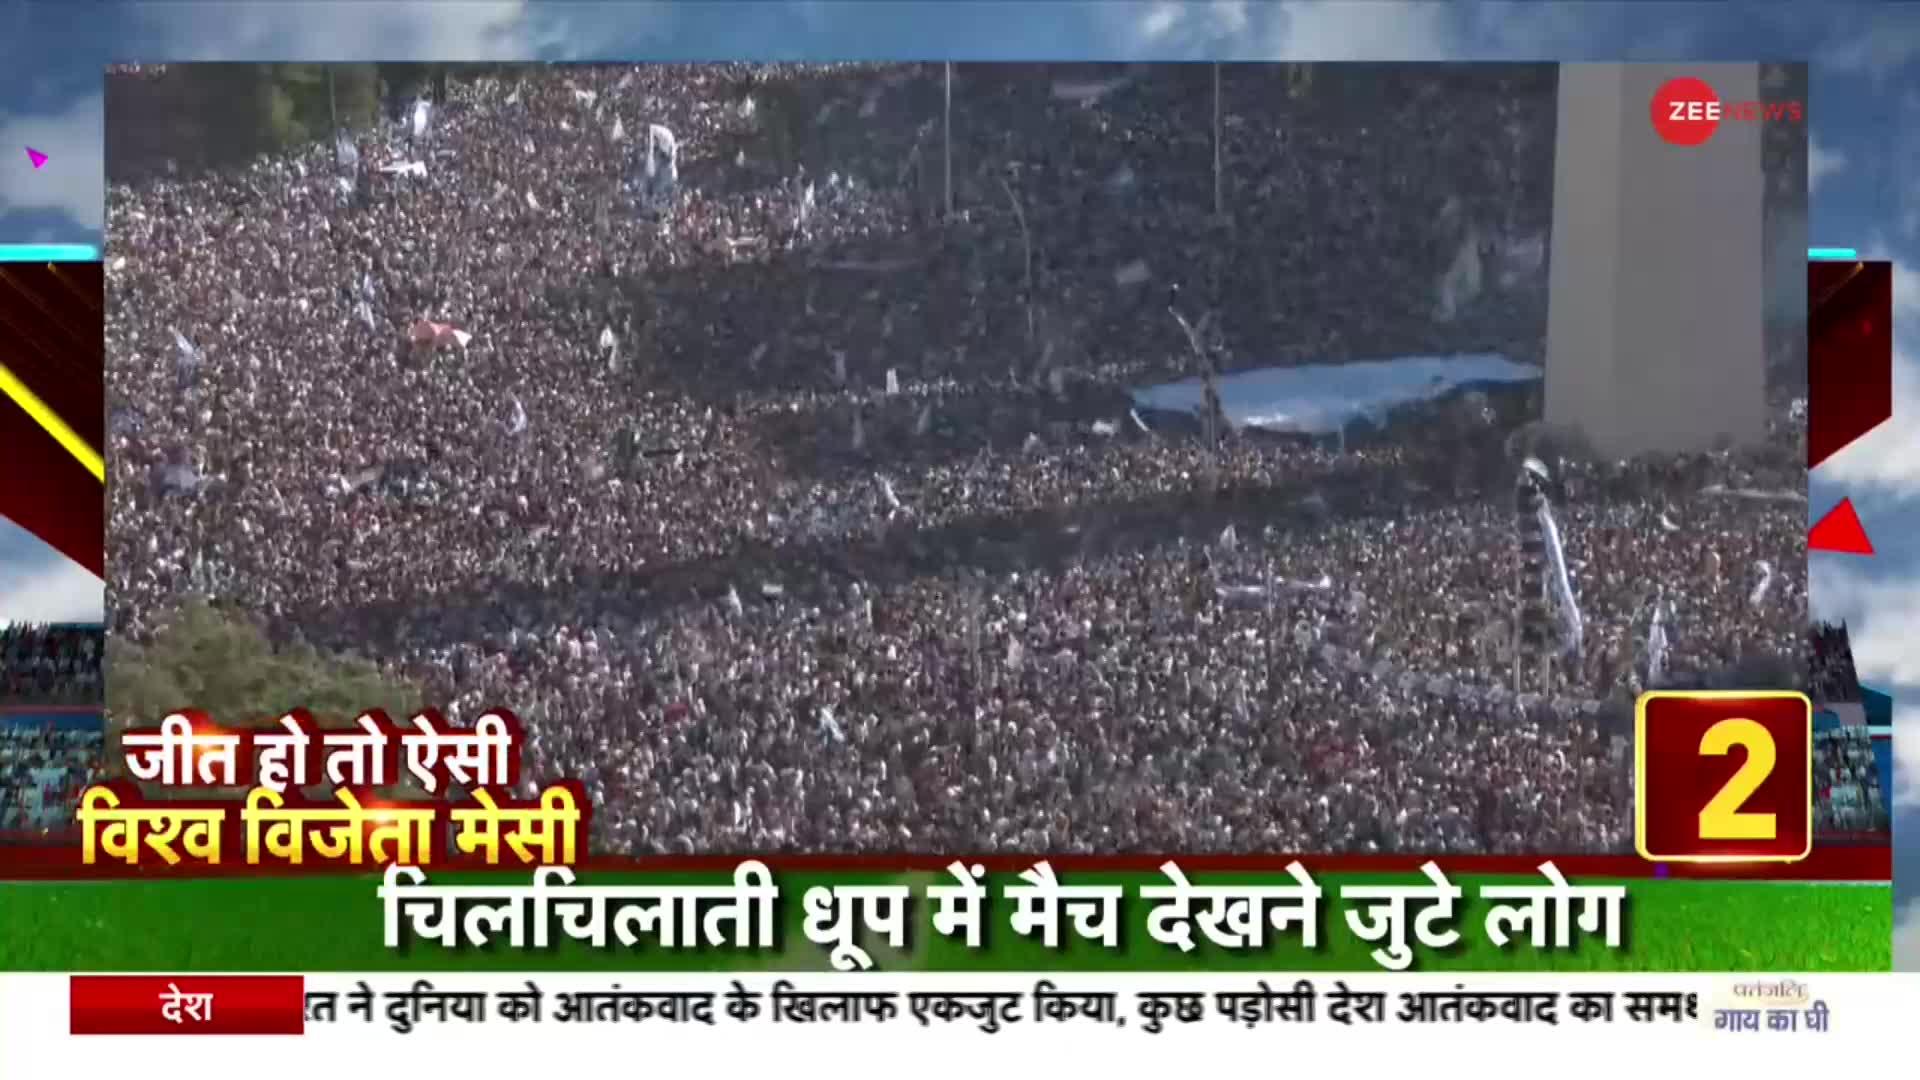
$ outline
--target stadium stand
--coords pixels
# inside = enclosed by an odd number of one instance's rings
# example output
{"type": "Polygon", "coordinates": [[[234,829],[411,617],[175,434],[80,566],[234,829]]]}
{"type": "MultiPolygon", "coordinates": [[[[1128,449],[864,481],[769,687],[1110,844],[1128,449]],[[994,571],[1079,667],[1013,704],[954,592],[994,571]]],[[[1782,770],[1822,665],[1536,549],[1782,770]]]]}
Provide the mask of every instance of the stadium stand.
{"type": "Polygon", "coordinates": [[[0,707],[47,705],[99,706],[104,696],[102,665],[104,657],[104,634],[99,626],[11,623],[0,627],[0,707]]]}
{"type": "Polygon", "coordinates": [[[47,843],[63,838],[70,828],[78,792],[98,777],[104,749],[104,715],[96,708],[43,708],[0,710],[0,843],[47,843]]]}
{"type": "Polygon", "coordinates": [[[1884,843],[1889,842],[1892,782],[1891,737],[1891,697],[1860,684],[1846,625],[1815,624],[1811,632],[1815,754],[1814,770],[1816,838],[1823,843],[1861,842],[1884,843]]]}

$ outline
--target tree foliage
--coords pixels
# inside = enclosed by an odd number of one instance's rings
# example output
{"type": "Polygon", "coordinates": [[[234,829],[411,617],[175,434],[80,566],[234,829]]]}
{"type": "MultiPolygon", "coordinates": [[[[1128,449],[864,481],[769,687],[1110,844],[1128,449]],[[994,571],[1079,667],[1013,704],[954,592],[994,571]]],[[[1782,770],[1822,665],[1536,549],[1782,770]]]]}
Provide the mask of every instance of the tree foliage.
{"type": "Polygon", "coordinates": [[[110,76],[107,81],[107,163],[110,178],[122,181],[172,165],[188,171],[230,166],[267,153],[326,138],[336,125],[351,132],[375,125],[386,102],[408,99],[444,79],[442,64],[205,63],[169,66],[159,75],[110,76]]]}
{"type": "Polygon", "coordinates": [[[366,709],[381,708],[396,719],[404,719],[420,706],[419,691],[359,658],[327,656],[304,644],[275,647],[262,628],[245,618],[193,601],[147,644],[136,644],[115,635],[108,643],[107,662],[111,673],[108,714],[116,730],[130,723],[144,727],[185,706],[206,711],[225,727],[263,727],[296,706],[309,709],[322,726],[341,727],[366,709]]]}
{"type": "Polygon", "coordinates": [[[451,81],[490,78],[517,80],[528,64],[335,63],[196,63],[109,72],[106,93],[106,144],[108,177],[121,183],[171,168],[189,172],[245,164],[261,155],[325,139],[336,128],[357,132],[374,126],[384,114],[399,120],[407,102],[423,95],[445,103],[451,81]]]}
{"type": "MultiPolygon", "coordinates": [[[[376,666],[360,658],[327,656],[305,644],[277,647],[257,623],[197,601],[186,606],[146,645],[111,636],[107,651],[110,679],[107,720],[110,741],[129,727],[150,727],[172,712],[188,706],[207,713],[224,728],[257,729],[274,725],[280,716],[296,707],[308,709],[322,729],[348,728],[362,711],[378,708],[402,723],[422,705],[420,690],[380,671],[376,666]]],[[[379,791],[385,797],[420,799],[425,794],[409,776],[379,791]]],[[[212,793],[237,798],[241,791],[212,793]]]]}

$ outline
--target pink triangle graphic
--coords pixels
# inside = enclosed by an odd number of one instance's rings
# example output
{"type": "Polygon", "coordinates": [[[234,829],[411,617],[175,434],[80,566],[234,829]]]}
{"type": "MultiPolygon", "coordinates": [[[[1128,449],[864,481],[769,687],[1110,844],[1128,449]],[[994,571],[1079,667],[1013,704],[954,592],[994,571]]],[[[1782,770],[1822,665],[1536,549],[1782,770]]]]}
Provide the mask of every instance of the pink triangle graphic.
{"type": "Polygon", "coordinates": [[[28,146],[26,152],[34,169],[38,170],[44,166],[49,159],[46,155],[28,146]]]}

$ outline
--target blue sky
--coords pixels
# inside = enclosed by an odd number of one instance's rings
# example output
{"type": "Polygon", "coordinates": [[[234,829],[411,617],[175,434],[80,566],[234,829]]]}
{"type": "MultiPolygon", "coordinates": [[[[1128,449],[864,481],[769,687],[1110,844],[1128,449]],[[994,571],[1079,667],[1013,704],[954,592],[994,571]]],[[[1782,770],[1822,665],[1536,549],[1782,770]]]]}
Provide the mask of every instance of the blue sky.
{"type": "MultiPolygon", "coordinates": [[[[1804,59],[1812,62],[1812,243],[1855,247],[1901,262],[1900,327],[1920,324],[1920,156],[1920,5],[1630,2],[1626,3],[1264,2],[859,2],[527,3],[498,0],[381,5],[345,0],[321,2],[87,4],[15,2],[0,8],[0,239],[98,244],[101,227],[100,67],[113,60],[797,59],[1702,60],[1804,59]],[[52,156],[46,171],[32,172],[21,148],[30,145],[52,156]]],[[[1920,650],[1903,647],[1920,639],[1920,528],[1920,453],[1920,424],[1902,430],[1896,420],[1838,457],[1812,478],[1813,513],[1851,494],[1881,555],[1871,560],[1816,555],[1813,602],[1825,613],[1852,621],[1864,675],[1896,692],[1897,799],[1902,918],[1895,949],[1903,967],[1920,968],[1920,650]]],[[[71,564],[0,528],[0,603],[14,590],[51,598],[91,589],[98,610],[98,579],[75,583],[71,564]]],[[[1920,417],[1920,338],[1897,329],[1896,416],[1920,417]]]]}

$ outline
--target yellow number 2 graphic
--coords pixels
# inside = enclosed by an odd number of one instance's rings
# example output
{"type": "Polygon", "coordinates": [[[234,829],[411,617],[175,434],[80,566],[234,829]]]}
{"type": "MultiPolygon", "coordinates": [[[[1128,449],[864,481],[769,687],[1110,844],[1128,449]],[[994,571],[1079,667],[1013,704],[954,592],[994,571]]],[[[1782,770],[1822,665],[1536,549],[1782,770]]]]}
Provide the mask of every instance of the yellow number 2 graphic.
{"type": "Polygon", "coordinates": [[[1708,841],[1772,840],[1777,837],[1776,815],[1772,813],[1748,812],[1741,809],[1776,767],[1777,752],[1774,738],[1763,725],[1749,718],[1731,718],[1714,723],[1703,735],[1699,749],[1701,756],[1724,756],[1737,747],[1746,750],[1746,761],[1699,813],[1699,838],[1708,841]]]}

